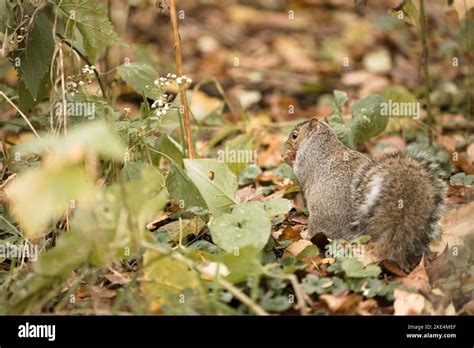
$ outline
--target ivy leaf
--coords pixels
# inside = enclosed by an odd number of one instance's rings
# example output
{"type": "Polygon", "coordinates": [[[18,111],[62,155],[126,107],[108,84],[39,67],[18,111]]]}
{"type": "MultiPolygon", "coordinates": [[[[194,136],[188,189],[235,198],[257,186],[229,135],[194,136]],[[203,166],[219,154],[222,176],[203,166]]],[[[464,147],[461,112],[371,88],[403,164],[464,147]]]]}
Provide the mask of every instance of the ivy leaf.
{"type": "Polygon", "coordinates": [[[158,77],[157,73],[152,67],[147,64],[139,62],[134,62],[121,65],[117,68],[117,70],[122,79],[134,89],[138,93],[143,95],[148,98],[156,100],[160,96],[160,92],[155,87],[154,82],[158,77]]]}
{"type": "Polygon", "coordinates": [[[247,203],[238,205],[233,209],[231,214],[224,214],[214,219],[210,225],[210,229],[213,242],[228,252],[234,252],[245,246],[253,246],[259,251],[263,249],[268,242],[271,232],[271,222],[267,213],[263,208],[260,202],[249,202],[247,203]]]}
{"type": "Polygon", "coordinates": [[[464,185],[469,186],[473,184],[474,180],[474,175],[467,175],[463,172],[460,172],[450,177],[450,184],[455,185],[464,185]]]}
{"type": "Polygon", "coordinates": [[[253,164],[249,164],[243,171],[239,173],[238,180],[238,184],[241,186],[246,186],[252,183],[256,177],[262,173],[262,171],[259,166],[253,164]]]}
{"type": "Polygon", "coordinates": [[[53,24],[44,13],[39,13],[34,22],[34,24],[28,36],[26,46],[19,56],[14,59],[18,59],[19,65],[18,69],[21,81],[23,82],[26,89],[30,94],[35,102],[48,92],[47,87],[44,83],[44,77],[50,78],[48,73],[50,68],[51,60],[54,48],[54,41],[52,35],[53,24]]]}
{"type": "Polygon", "coordinates": [[[236,177],[230,170],[226,164],[209,159],[184,159],[185,168],[188,175],[198,189],[212,214],[217,215],[227,212],[231,206],[235,204],[235,193],[237,189],[237,181],[236,177]]]}
{"type": "Polygon", "coordinates": [[[358,260],[354,258],[350,258],[345,260],[342,264],[342,269],[348,277],[353,278],[361,278],[372,277],[376,278],[381,272],[381,268],[375,265],[370,265],[365,268],[362,263],[358,260]]]}
{"type": "Polygon", "coordinates": [[[56,0],[56,3],[64,14],[67,20],[72,21],[83,36],[83,44],[88,56],[91,61],[95,61],[98,50],[114,44],[119,45],[126,45],[118,36],[113,27],[107,15],[105,8],[97,2],[85,0],[56,0]]]}
{"type": "Polygon", "coordinates": [[[332,291],[332,287],[335,283],[329,278],[325,277],[321,278],[313,274],[308,274],[303,280],[301,285],[304,292],[310,295],[315,293],[319,295],[329,293],[332,291]]]}
{"type": "Polygon", "coordinates": [[[291,303],[288,296],[280,295],[275,296],[273,291],[268,291],[262,296],[260,304],[262,308],[268,311],[277,312],[282,312],[290,308],[291,304],[291,303]]]}

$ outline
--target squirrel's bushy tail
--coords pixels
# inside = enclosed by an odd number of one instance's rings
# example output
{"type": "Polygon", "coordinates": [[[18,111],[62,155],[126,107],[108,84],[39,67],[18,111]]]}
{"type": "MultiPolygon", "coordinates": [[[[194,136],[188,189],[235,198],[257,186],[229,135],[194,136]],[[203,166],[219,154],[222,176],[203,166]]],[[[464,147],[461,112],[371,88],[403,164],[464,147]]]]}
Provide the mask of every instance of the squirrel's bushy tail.
{"type": "Polygon", "coordinates": [[[445,199],[445,186],[440,177],[440,172],[434,164],[428,161],[421,161],[413,159],[402,153],[392,153],[384,156],[369,164],[359,172],[352,186],[352,195],[355,205],[355,212],[356,220],[354,224],[360,234],[366,234],[371,236],[371,241],[375,243],[375,253],[382,259],[390,259],[395,261],[404,268],[411,268],[427,248],[429,242],[437,237],[440,231],[439,220],[445,199]]]}

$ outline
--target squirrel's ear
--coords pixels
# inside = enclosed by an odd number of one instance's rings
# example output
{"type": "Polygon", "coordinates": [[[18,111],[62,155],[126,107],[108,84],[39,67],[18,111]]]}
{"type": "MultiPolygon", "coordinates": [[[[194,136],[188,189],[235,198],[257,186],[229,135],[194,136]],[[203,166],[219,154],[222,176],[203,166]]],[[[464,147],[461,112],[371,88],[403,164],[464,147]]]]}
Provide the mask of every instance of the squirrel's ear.
{"type": "Polygon", "coordinates": [[[309,123],[309,127],[311,130],[316,129],[319,127],[319,122],[317,118],[312,118],[309,123]]]}

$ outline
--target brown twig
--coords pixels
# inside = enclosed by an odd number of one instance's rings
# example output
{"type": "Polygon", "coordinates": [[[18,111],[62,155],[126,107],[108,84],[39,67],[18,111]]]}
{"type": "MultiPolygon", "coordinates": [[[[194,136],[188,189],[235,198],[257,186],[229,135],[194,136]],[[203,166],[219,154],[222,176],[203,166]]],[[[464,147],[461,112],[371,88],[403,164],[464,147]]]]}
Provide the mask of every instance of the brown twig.
{"type": "MultiPolygon", "coordinates": [[[[184,76],[182,61],[181,49],[179,31],[177,18],[176,11],[175,0],[169,0],[169,5],[170,17],[172,28],[173,34],[173,38],[175,49],[175,53],[176,71],[178,76],[184,76]]],[[[190,120],[188,107],[187,103],[185,90],[181,90],[180,93],[181,103],[183,107],[183,119],[185,136],[187,144],[188,153],[188,157],[192,159],[194,158],[194,151],[191,133],[190,120]]]]}

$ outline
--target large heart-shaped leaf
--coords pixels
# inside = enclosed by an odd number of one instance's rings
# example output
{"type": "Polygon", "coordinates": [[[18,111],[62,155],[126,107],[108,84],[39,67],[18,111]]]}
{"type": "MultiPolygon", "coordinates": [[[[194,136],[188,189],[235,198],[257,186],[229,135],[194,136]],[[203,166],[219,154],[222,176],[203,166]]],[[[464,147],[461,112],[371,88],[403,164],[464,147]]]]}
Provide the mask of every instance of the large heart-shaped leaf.
{"type": "Polygon", "coordinates": [[[271,232],[271,222],[268,214],[262,206],[261,202],[250,202],[238,205],[233,209],[231,214],[225,214],[218,217],[213,220],[210,226],[211,234],[214,243],[221,247],[228,252],[233,252],[237,251],[241,248],[250,245],[259,250],[263,249],[267,243],[271,232]]]}
{"type": "Polygon", "coordinates": [[[179,203],[182,208],[195,207],[199,207],[207,209],[206,203],[197,187],[182,168],[174,163],[170,164],[170,170],[168,175],[166,179],[166,186],[171,198],[175,200],[179,203]]]}
{"type": "Polygon", "coordinates": [[[229,211],[230,207],[236,203],[235,198],[235,193],[237,189],[237,178],[230,170],[226,164],[209,159],[198,159],[194,160],[186,159],[184,161],[185,168],[188,175],[198,189],[212,214],[217,215],[229,211]]]}

